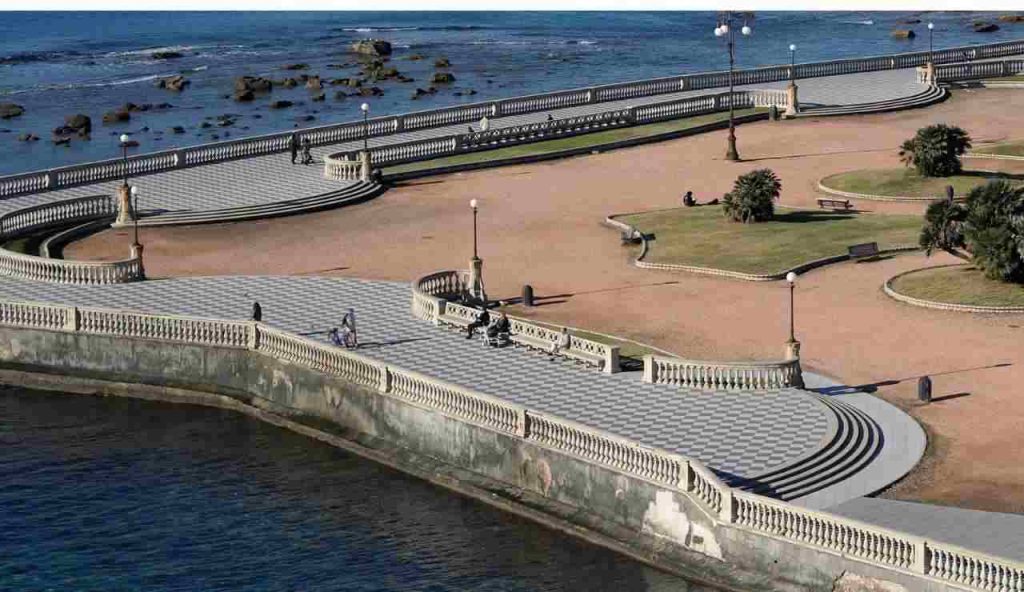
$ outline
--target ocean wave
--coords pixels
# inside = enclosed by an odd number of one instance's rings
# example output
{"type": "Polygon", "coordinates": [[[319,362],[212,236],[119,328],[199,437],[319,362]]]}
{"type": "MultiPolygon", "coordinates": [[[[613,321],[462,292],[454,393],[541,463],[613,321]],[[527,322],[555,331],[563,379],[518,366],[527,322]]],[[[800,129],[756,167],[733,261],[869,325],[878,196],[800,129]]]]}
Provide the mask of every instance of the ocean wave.
{"type": "Polygon", "coordinates": [[[109,52],[103,55],[106,57],[128,57],[143,56],[147,57],[153,53],[162,52],[188,52],[198,49],[203,46],[181,45],[173,45],[171,46],[154,47],[134,50],[109,52]]]}
{"type": "Polygon", "coordinates": [[[0,65],[11,65],[51,61],[55,61],[80,55],[77,51],[43,51],[41,52],[23,52],[0,57],[0,65]]]}
{"type": "Polygon", "coordinates": [[[369,26],[334,28],[333,31],[366,33],[377,32],[423,31],[471,31],[487,29],[490,27],[475,25],[449,25],[447,26],[406,26],[408,27],[369,26]]]}
{"type": "Polygon", "coordinates": [[[46,91],[71,90],[90,88],[102,88],[136,84],[176,75],[179,72],[170,72],[166,73],[148,75],[114,80],[92,81],[61,84],[45,85],[41,85],[30,88],[12,91],[6,94],[13,95],[46,91]]]}
{"type": "Polygon", "coordinates": [[[845,24],[871,25],[875,25],[873,20],[850,20],[848,21],[839,21],[840,23],[845,24]]]}

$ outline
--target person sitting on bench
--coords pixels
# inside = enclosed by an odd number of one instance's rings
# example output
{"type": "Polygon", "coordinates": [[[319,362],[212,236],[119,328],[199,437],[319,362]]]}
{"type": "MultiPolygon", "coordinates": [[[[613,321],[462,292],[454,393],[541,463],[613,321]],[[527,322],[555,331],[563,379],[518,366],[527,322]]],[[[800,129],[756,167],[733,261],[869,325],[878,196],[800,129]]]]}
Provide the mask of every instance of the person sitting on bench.
{"type": "Polygon", "coordinates": [[[510,324],[506,314],[502,313],[500,317],[493,323],[487,327],[487,336],[489,344],[493,346],[499,346],[508,343],[510,331],[510,324]]]}
{"type": "Polygon", "coordinates": [[[571,337],[567,328],[563,327],[557,340],[552,344],[552,348],[550,352],[550,360],[554,360],[554,356],[565,350],[569,349],[571,342],[571,337]]]}
{"type": "Polygon", "coordinates": [[[466,339],[470,339],[477,328],[486,327],[490,324],[490,314],[485,306],[478,315],[476,320],[468,325],[466,339]]]}

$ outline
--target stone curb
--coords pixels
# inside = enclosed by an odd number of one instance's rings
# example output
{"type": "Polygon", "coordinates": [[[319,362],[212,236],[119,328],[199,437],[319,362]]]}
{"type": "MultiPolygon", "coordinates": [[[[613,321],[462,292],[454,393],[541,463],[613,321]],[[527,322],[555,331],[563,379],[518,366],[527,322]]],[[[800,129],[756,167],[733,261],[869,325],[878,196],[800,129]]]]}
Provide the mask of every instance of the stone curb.
{"type": "MultiPolygon", "coordinates": [[[[615,216],[630,215],[626,213],[606,217],[605,224],[626,231],[633,232],[641,238],[641,251],[634,261],[635,266],[644,269],[650,269],[666,271],[680,271],[704,275],[708,275],[748,281],[774,281],[783,280],[789,272],[800,274],[813,269],[831,264],[849,260],[850,256],[846,254],[830,256],[802,263],[792,268],[769,274],[752,274],[714,268],[676,264],[658,263],[652,263],[643,261],[648,251],[648,242],[641,232],[634,227],[614,219],[615,216]]],[[[898,245],[892,248],[879,250],[879,255],[920,250],[920,247],[911,245],[898,245]]]]}
{"type": "Polygon", "coordinates": [[[991,159],[1015,161],[1024,161],[1024,156],[1003,155],[971,152],[964,154],[963,158],[986,159],[991,159]]]}
{"type": "MultiPolygon", "coordinates": [[[[630,147],[685,137],[727,128],[728,120],[706,124],[683,130],[679,130],[641,137],[540,154],[526,155],[488,161],[450,165],[414,171],[382,175],[385,181],[392,182],[402,181],[431,176],[521,164],[526,164],[590,154],[596,151],[604,151],[630,147]]],[[[767,113],[756,113],[735,118],[735,123],[740,124],[769,119],[767,113]]],[[[579,137],[586,137],[585,133],[579,137]]],[[[630,129],[632,126],[621,129],[630,129]]]]}
{"type": "MultiPolygon", "coordinates": [[[[941,199],[940,197],[904,196],[886,196],[848,192],[830,188],[823,184],[822,179],[817,182],[817,190],[828,194],[853,199],[888,202],[929,202],[941,199]]],[[[963,199],[965,196],[956,196],[956,199],[963,199]]]]}
{"type": "Polygon", "coordinates": [[[896,291],[892,285],[894,281],[904,276],[921,271],[934,269],[970,265],[957,263],[917,269],[900,273],[886,280],[883,286],[884,293],[893,299],[911,305],[926,308],[956,312],[987,314],[1024,314],[1024,306],[1010,306],[1006,307],[958,304],[934,301],[912,297],[896,291]]]}

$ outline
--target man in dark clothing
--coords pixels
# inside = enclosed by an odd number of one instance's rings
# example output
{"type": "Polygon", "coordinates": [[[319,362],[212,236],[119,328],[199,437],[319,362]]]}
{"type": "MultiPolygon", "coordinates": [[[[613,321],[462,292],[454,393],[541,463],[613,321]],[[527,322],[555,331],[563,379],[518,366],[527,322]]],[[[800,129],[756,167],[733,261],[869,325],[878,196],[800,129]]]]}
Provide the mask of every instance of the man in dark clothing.
{"type": "Polygon", "coordinates": [[[262,320],[262,309],[260,305],[257,301],[254,301],[252,308],[252,320],[258,322],[262,320]]]}
{"type": "Polygon", "coordinates": [[[297,134],[291,134],[289,143],[290,143],[291,162],[294,166],[298,155],[299,145],[297,134]]]}
{"type": "Polygon", "coordinates": [[[490,324],[490,316],[488,311],[485,306],[482,310],[475,321],[469,324],[467,328],[467,334],[466,339],[472,338],[474,332],[477,328],[486,327],[490,324]]]}
{"type": "Polygon", "coordinates": [[[302,164],[307,165],[313,163],[313,157],[311,153],[311,141],[307,138],[302,139],[302,164]]]}
{"type": "Polygon", "coordinates": [[[692,191],[687,191],[683,198],[683,205],[687,207],[691,207],[696,204],[696,200],[694,199],[692,191]]]}

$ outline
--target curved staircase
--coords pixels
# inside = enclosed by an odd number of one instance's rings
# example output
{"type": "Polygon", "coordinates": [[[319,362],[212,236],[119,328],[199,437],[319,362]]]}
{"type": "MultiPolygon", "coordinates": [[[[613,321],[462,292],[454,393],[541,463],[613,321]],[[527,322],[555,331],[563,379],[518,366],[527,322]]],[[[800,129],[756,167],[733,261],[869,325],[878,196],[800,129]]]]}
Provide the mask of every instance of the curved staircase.
{"type": "Polygon", "coordinates": [[[290,200],[246,206],[208,210],[195,210],[169,211],[142,215],[137,224],[147,227],[232,222],[286,216],[324,210],[360,202],[375,197],[384,191],[384,187],[377,183],[360,181],[333,192],[290,200]]]}
{"type": "Polygon", "coordinates": [[[932,86],[922,92],[911,96],[883,101],[845,105],[816,105],[808,104],[802,105],[797,117],[814,117],[878,113],[925,107],[945,100],[950,95],[944,87],[932,86]]]}
{"type": "Polygon", "coordinates": [[[803,497],[852,477],[867,466],[880,452],[884,443],[883,431],[870,416],[849,404],[824,396],[819,399],[835,416],[837,427],[829,443],[803,458],[784,467],[773,469],[765,473],[747,478],[732,477],[729,484],[740,489],[787,501],[803,497]]]}

